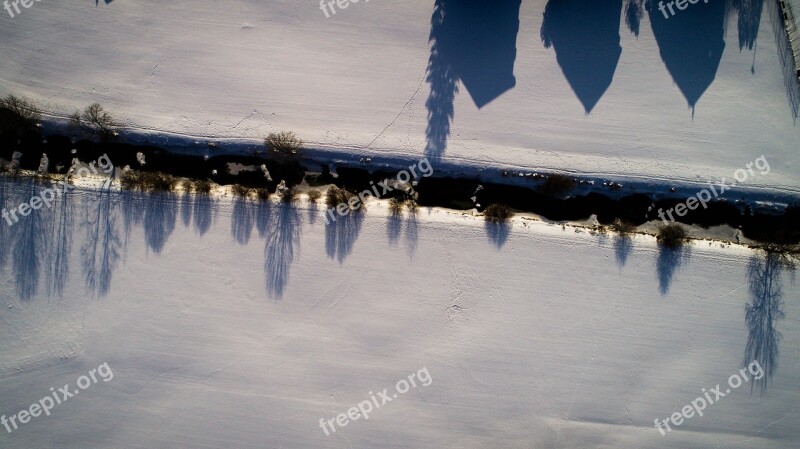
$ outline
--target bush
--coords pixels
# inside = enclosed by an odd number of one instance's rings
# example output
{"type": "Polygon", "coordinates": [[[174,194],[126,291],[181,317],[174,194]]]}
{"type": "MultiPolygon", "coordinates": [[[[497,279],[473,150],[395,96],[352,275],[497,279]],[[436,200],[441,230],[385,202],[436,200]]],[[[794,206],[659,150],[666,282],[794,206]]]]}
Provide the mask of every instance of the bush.
{"type": "Polygon", "coordinates": [[[392,197],[389,201],[389,210],[392,215],[397,216],[401,214],[404,205],[404,201],[397,197],[392,197]]]}
{"type": "Polygon", "coordinates": [[[415,200],[411,199],[410,199],[406,201],[406,205],[409,211],[409,213],[413,215],[417,213],[418,209],[418,204],[415,200]]]}
{"type": "Polygon", "coordinates": [[[103,140],[107,140],[117,135],[115,129],[118,125],[111,114],[105,111],[103,107],[97,102],[86,107],[82,112],[76,110],[70,117],[70,122],[73,127],[85,132],[99,137],[103,140]]]}
{"type": "Polygon", "coordinates": [[[212,188],[212,181],[205,179],[207,180],[198,180],[194,181],[193,186],[194,191],[199,194],[209,194],[212,188]]]}
{"type": "Polygon", "coordinates": [[[248,198],[251,192],[251,189],[247,187],[243,186],[239,184],[234,184],[232,187],[232,192],[235,196],[243,198],[248,198]]]}
{"type": "Polygon", "coordinates": [[[5,109],[5,113],[1,114],[2,120],[0,124],[0,130],[4,131],[9,130],[23,131],[35,126],[41,117],[41,111],[30,100],[12,95],[8,95],[7,97],[0,99],[0,109],[5,109]]]}
{"type": "Polygon", "coordinates": [[[282,190],[280,194],[280,198],[282,202],[287,204],[294,203],[296,200],[297,193],[296,189],[292,188],[287,188],[282,190]]]}
{"type": "Polygon", "coordinates": [[[283,131],[285,132],[270,133],[264,142],[267,152],[276,154],[280,156],[296,156],[301,149],[303,144],[302,140],[294,133],[283,131]]]}
{"type": "Polygon", "coordinates": [[[308,201],[315,203],[319,200],[322,195],[317,189],[312,189],[308,191],[308,201]]]}
{"type": "Polygon", "coordinates": [[[684,228],[677,224],[670,224],[659,227],[657,238],[658,243],[669,248],[676,248],[682,246],[687,240],[687,234],[684,228]]]}
{"type": "Polygon", "coordinates": [[[509,219],[515,215],[511,210],[510,207],[504,204],[492,204],[485,209],[484,214],[485,220],[497,223],[501,223],[505,222],[509,219]]]}
{"type": "Polygon", "coordinates": [[[265,202],[270,200],[271,194],[268,189],[264,188],[256,188],[255,191],[257,197],[260,201],[265,202]]]}
{"type": "Polygon", "coordinates": [[[139,172],[132,170],[127,170],[122,175],[120,181],[121,187],[126,190],[136,190],[144,192],[159,191],[172,191],[178,182],[177,178],[169,174],[158,172],[139,172]]]}
{"type": "Polygon", "coordinates": [[[611,225],[611,229],[615,232],[621,235],[627,235],[631,233],[635,230],[635,226],[623,220],[616,218],[611,225]]]}

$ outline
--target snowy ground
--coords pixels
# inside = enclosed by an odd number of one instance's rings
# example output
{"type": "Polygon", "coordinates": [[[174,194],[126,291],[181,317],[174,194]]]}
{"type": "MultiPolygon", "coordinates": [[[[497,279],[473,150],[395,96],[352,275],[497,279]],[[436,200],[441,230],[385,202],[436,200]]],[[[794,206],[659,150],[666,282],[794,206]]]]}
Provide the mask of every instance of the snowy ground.
{"type": "MultiPolygon", "coordinates": [[[[0,446],[11,448],[304,447],[713,448],[795,448],[800,437],[800,418],[797,414],[800,369],[798,288],[784,272],[780,280],[747,269],[760,259],[748,249],[698,242],[680,254],[660,251],[650,237],[638,236],[628,242],[540,223],[515,221],[508,232],[485,226],[479,219],[423,208],[416,219],[388,220],[383,207],[373,204],[365,216],[325,225],[319,213],[301,203],[296,209],[178,197],[138,199],[114,194],[88,193],[69,197],[71,216],[61,207],[36,215],[43,230],[63,221],[70,232],[30,234],[31,222],[18,223],[5,248],[39,250],[40,258],[10,257],[0,280],[0,398],[0,413],[11,415],[107,361],[114,379],[99,383],[10,434],[0,432],[0,446]],[[763,396],[746,384],[663,437],[653,426],[653,420],[671,415],[736,372],[755,349],[771,378],[763,396]],[[425,367],[433,382],[416,388],[329,436],[318,427],[320,418],[329,419],[425,367]],[[70,242],[60,276],[53,277],[53,252],[70,242]],[[749,287],[771,282],[774,288],[755,298],[749,287]],[[754,321],[745,322],[745,305],[757,304],[754,321]],[[63,281],[63,297],[46,292],[59,279],[63,281]],[[36,294],[19,301],[19,285],[36,294]]],[[[31,193],[14,187],[8,202],[31,193]]]]}
{"type": "MultiPolygon", "coordinates": [[[[800,289],[779,265],[748,249],[700,241],[681,251],[662,251],[648,235],[625,239],[517,218],[509,227],[486,226],[480,218],[422,208],[417,217],[389,218],[380,204],[326,226],[318,209],[176,195],[147,196],[86,190],[9,226],[0,222],[0,416],[9,417],[106,362],[114,374],[10,433],[0,426],[1,448],[445,448],[797,448],[800,420],[796,412],[800,387],[800,289]],[[758,384],[747,383],[663,436],[653,426],[730,377],[755,358],[768,374],[758,384]],[[318,425],[423,368],[433,379],[327,437],[318,425]]],[[[323,153],[373,155],[375,159],[443,157],[434,167],[513,166],[665,182],[719,180],[764,154],[772,170],[747,185],[787,193],[800,192],[797,124],[787,94],[767,2],[741,26],[735,13],[726,21],[722,3],[698,4],[668,20],[644,13],[637,36],[626,28],[622,0],[469,2],[436,1],[447,12],[441,23],[431,23],[434,1],[359,2],[327,19],[312,0],[58,2],[43,0],[15,17],[0,16],[0,94],[29,95],[59,116],[95,101],[101,102],[136,132],[160,142],[173,137],[255,142],[272,130],[294,130],[323,153]]],[[[27,182],[0,185],[0,205],[14,207],[37,193],[27,182]]]]}
{"type": "Polygon", "coordinates": [[[668,20],[645,13],[637,37],[625,26],[623,1],[550,2],[535,0],[487,5],[439,0],[447,13],[444,21],[432,27],[433,1],[355,3],[327,19],[316,1],[277,0],[269,2],[244,0],[222,4],[208,0],[165,2],[37,2],[17,17],[0,17],[0,94],[29,95],[63,114],[98,100],[139,131],[155,130],[195,136],[259,139],[272,130],[294,130],[314,146],[331,151],[417,158],[425,153],[463,164],[533,167],[601,175],[650,178],[667,182],[730,179],[732,172],[764,153],[779,169],[754,185],[797,192],[800,185],[797,144],[800,133],[788,101],[775,40],[775,24],[770,22],[771,2],[755,1],[757,19],[740,26],[735,11],[726,22],[722,2],[696,6],[668,20]],[[425,81],[430,58],[433,77],[425,81]]]}

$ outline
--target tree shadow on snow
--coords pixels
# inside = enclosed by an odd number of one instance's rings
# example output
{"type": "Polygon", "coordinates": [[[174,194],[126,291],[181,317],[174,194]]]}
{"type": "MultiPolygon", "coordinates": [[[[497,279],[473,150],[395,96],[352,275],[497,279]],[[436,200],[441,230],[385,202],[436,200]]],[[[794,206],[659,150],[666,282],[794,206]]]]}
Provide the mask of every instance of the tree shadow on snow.
{"type": "Polygon", "coordinates": [[[668,293],[675,275],[682,266],[689,261],[691,253],[690,246],[686,245],[673,248],[658,244],[658,254],[656,263],[657,275],[659,283],[659,290],[662,296],[668,293]]]}
{"type": "Polygon", "coordinates": [[[210,228],[213,223],[213,218],[216,211],[217,200],[213,198],[208,194],[204,193],[194,194],[193,203],[193,226],[196,232],[202,237],[210,228]]]}
{"type": "Polygon", "coordinates": [[[155,254],[160,254],[164,247],[169,237],[175,229],[177,214],[177,202],[174,192],[154,192],[146,194],[145,208],[143,222],[145,239],[149,248],[153,250],[155,254]]]}
{"type": "Polygon", "coordinates": [[[631,237],[627,235],[621,234],[617,234],[614,238],[614,243],[615,257],[616,261],[620,268],[624,267],[633,248],[633,243],[631,237]]]}
{"type": "Polygon", "coordinates": [[[519,13],[521,0],[501,0],[490,2],[475,0],[436,0],[431,20],[431,31],[429,37],[431,49],[426,80],[431,89],[426,104],[428,115],[426,157],[440,158],[446,149],[454,113],[454,100],[458,90],[457,84],[460,80],[479,109],[515,86],[514,67],[516,56],[516,40],[519,27],[519,13]]]}
{"type": "Polygon", "coordinates": [[[489,241],[493,243],[499,251],[505,244],[509,237],[511,229],[511,224],[507,222],[498,223],[490,221],[485,221],[485,228],[489,241]]]}
{"type": "Polygon", "coordinates": [[[233,205],[231,217],[231,233],[236,243],[243,246],[248,244],[255,223],[251,207],[251,202],[247,198],[237,197],[233,201],[233,205]]]}
{"type": "Polygon", "coordinates": [[[763,368],[764,376],[760,379],[752,378],[751,393],[757,384],[762,395],[766,392],[769,382],[777,369],[781,336],[780,332],[776,328],[776,322],[784,318],[782,293],[782,273],[787,270],[791,270],[794,275],[795,264],[786,255],[770,250],[762,250],[759,254],[751,257],[747,271],[750,285],[749,289],[750,301],[745,307],[745,320],[748,330],[748,336],[743,359],[743,367],[755,361],[763,368]]]}
{"type": "Polygon", "coordinates": [[[389,245],[393,247],[396,246],[400,238],[402,231],[402,226],[403,222],[401,214],[397,214],[391,213],[387,218],[387,236],[389,243],[389,245]]]}
{"type": "Polygon", "coordinates": [[[364,219],[364,211],[351,211],[343,216],[338,216],[333,219],[329,219],[326,223],[325,235],[326,251],[329,258],[337,260],[341,264],[351,252],[354,246],[362,227],[364,219]]]}
{"type": "Polygon", "coordinates": [[[545,48],[554,47],[557,61],[570,86],[584,107],[586,115],[590,113],[611,84],[622,52],[619,31],[623,0],[550,0],[546,6],[540,36],[545,48]]]}
{"type": "Polygon", "coordinates": [[[276,208],[275,216],[269,222],[265,247],[265,260],[264,269],[268,296],[277,299],[282,298],[289,274],[289,268],[299,254],[299,247],[302,228],[302,222],[297,208],[289,204],[279,204],[276,208]]]}
{"type": "Polygon", "coordinates": [[[82,263],[86,288],[94,294],[102,297],[107,295],[110,289],[113,272],[117,265],[123,243],[118,224],[113,200],[115,195],[110,189],[110,183],[101,187],[93,197],[86,195],[85,200],[85,208],[87,216],[83,226],[86,231],[86,239],[81,249],[82,263]]]}
{"type": "MultiPolygon", "coordinates": [[[[38,293],[41,271],[44,265],[49,245],[48,238],[52,223],[52,212],[50,208],[44,207],[37,210],[32,210],[28,215],[23,217],[18,214],[19,220],[12,228],[12,245],[11,255],[12,269],[16,283],[16,293],[20,300],[30,300],[38,293]]],[[[34,178],[29,179],[22,181],[20,193],[17,197],[27,203],[35,196],[39,196],[44,189],[50,188],[34,178]]]]}

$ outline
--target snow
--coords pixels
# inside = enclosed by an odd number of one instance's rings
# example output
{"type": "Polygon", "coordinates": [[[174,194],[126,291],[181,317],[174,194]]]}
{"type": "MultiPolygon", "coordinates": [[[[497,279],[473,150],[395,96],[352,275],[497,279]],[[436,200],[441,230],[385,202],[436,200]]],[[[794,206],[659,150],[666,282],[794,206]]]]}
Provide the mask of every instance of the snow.
{"type": "MultiPolygon", "coordinates": [[[[764,277],[763,256],[743,246],[697,241],[681,251],[665,251],[649,236],[620,237],[518,217],[508,226],[488,225],[470,214],[422,208],[416,217],[390,217],[384,203],[371,201],[365,214],[351,214],[325,225],[322,206],[257,205],[247,200],[164,193],[147,196],[97,189],[97,179],[83,179],[74,192],[9,228],[0,220],[0,381],[0,414],[11,415],[107,361],[114,375],[10,434],[0,427],[0,446],[12,448],[410,448],[795,448],[800,440],[800,419],[796,412],[800,387],[800,288],[771,261],[764,277]],[[663,437],[653,426],[738,371],[755,353],[771,375],[764,395],[744,385],[663,437]],[[424,367],[434,380],[326,437],[319,424],[424,367]],[[777,288],[757,295],[760,284],[777,288]]],[[[744,187],[770,198],[799,192],[797,143],[800,133],[786,92],[774,25],[765,9],[757,25],[740,34],[735,15],[725,20],[717,4],[698,5],[665,23],[644,13],[637,36],[627,30],[621,1],[576,0],[547,7],[544,0],[486,4],[438,0],[448,8],[447,20],[431,25],[434,1],[360,2],[327,19],[314,0],[133,2],[37,2],[16,18],[0,17],[0,94],[27,95],[47,107],[54,122],[97,100],[127,124],[125,139],[197,143],[195,152],[206,155],[240,145],[258,145],[268,132],[293,130],[335,170],[338,159],[372,158],[372,165],[431,157],[436,170],[562,171],[625,184],[717,181],[764,154],[771,172],[744,187]],[[438,46],[427,81],[432,33],[438,46]]],[[[11,208],[36,194],[32,182],[0,183],[0,203],[11,208]]]]}
{"type": "Polygon", "coordinates": [[[552,12],[546,30],[554,45],[546,49],[541,37],[546,1],[507,2],[503,8],[468,6],[442,0],[452,9],[451,20],[432,30],[433,1],[358,3],[326,19],[317,2],[239,0],[225,5],[208,0],[165,2],[148,1],[101,4],[42,2],[14,19],[5,16],[0,33],[0,92],[31,96],[62,116],[97,100],[139,133],[167,132],[192,139],[220,138],[257,145],[269,131],[293,130],[315,148],[334,153],[362,153],[374,158],[402,156],[415,161],[425,153],[428,122],[433,126],[432,141],[447,139],[444,152],[429,147],[427,156],[442,156],[449,162],[480,167],[533,168],[601,176],[658,180],[663,183],[719,180],[762,153],[780,169],[753,186],[797,193],[799,187],[797,145],[800,132],[788,101],[775,38],[775,29],[765,4],[757,27],[745,29],[745,46],[740,49],[736,15],[724,21],[722,7],[702,5],[653,27],[647,12],[642,19],[638,38],[626,28],[621,2],[573,2],[572,10],[552,12]],[[455,78],[426,83],[432,31],[443,49],[439,64],[452,64],[455,78]],[[453,123],[447,136],[447,83],[459,88],[453,99],[453,123]],[[433,82],[438,95],[431,104],[432,119],[426,106],[433,82]],[[700,52],[686,60],[669,55],[694,49],[700,52]],[[755,36],[753,49],[746,44],[750,34],[755,36]],[[505,80],[501,87],[486,79],[505,80]],[[608,58],[589,58],[609,51],[608,58]],[[719,57],[707,60],[704,51],[719,57]]]}
{"type": "Polygon", "coordinates": [[[326,226],[317,211],[302,203],[294,209],[276,204],[267,209],[228,198],[208,202],[200,197],[152,197],[130,209],[124,195],[86,191],[77,195],[69,271],[62,297],[46,295],[44,285],[29,300],[18,300],[13,286],[30,272],[14,272],[10,263],[0,278],[0,335],[6,343],[0,350],[0,413],[12,414],[106,361],[115,379],[92,387],[11,434],[0,433],[4,447],[247,448],[280,447],[476,447],[795,448],[800,434],[797,413],[800,367],[798,288],[784,272],[782,286],[784,318],[771,323],[781,334],[772,380],[763,397],[743,386],[663,437],[653,427],[654,418],[665,418],[740,369],[749,334],[765,348],[774,336],[760,340],[745,323],[745,304],[752,302],[748,286],[759,282],[747,269],[756,253],[742,247],[697,242],[680,254],[660,251],[651,237],[636,235],[629,241],[519,218],[506,231],[485,226],[480,219],[436,209],[421,209],[416,220],[388,218],[385,206],[373,201],[364,216],[354,214],[326,226]],[[433,380],[327,437],[319,427],[319,418],[328,419],[426,366],[433,380]],[[112,236],[87,253],[84,241],[95,234],[112,236]],[[102,274],[90,285],[87,266],[102,274]],[[109,219],[92,221],[98,211],[109,219]],[[96,290],[106,280],[107,291],[96,290]]]}

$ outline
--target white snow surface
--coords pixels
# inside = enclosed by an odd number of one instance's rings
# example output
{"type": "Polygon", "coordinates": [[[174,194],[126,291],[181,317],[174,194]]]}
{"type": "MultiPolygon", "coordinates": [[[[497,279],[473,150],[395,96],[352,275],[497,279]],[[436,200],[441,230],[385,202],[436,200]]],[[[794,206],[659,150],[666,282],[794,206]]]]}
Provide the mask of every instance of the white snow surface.
{"type": "Polygon", "coordinates": [[[224,199],[203,205],[195,198],[148,199],[141,205],[142,221],[132,220],[121,197],[85,193],[76,211],[69,274],[62,297],[44,294],[48,276],[40,275],[39,293],[19,301],[14,287],[33,273],[7,267],[0,280],[0,413],[9,416],[106,362],[115,378],[93,386],[10,434],[0,432],[2,448],[379,448],[796,448],[800,437],[800,419],[796,410],[800,388],[800,306],[797,287],[784,272],[781,283],[783,302],[770,325],[783,336],[777,345],[766,345],[759,327],[745,324],[745,305],[754,303],[748,286],[765,282],[747,273],[755,253],[742,247],[696,242],[681,255],[661,252],[649,236],[635,236],[629,246],[612,235],[604,237],[540,222],[514,221],[507,236],[475,218],[433,209],[420,209],[418,219],[389,220],[383,207],[372,203],[364,218],[325,225],[318,210],[273,205],[269,210],[224,199]],[[749,335],[777,357],[769,387],[762,396],[745,384],[663,437],[652,425],[655,418],[664,419],[740,370],[749,335]],[[362,401],[425,367],[433,383],[414,389],[327,437],[319,426],[319,419],[330,419],[362,401]],[[92,221],[102,204],[111,205],[106,219],[92,221]],[[106,279],[110,284],[105,294],[94,289],[106,279]],[[90,285],[88,271],[99,275],[90,285]]]}
{"type": "MultiPolygon", "coordinates": [[[[361,153],[376,156],[417,158],[425,153],[430,83],[426,82],[434,1],[380,1],[354,3],[327,19],[314,0],[157,1],[145,0],[104,3],[41,1],[14,18],[0,17],[0,94],[28,95],[61,117],[92,102],[99,101],[135,131],[259,142],[270,131],[293,130],[316,148],[332,152],[361,153]]],[[[449,42],[449,56],[460,69],[453,105],[454,117],[445,151],[438,154],[453,162],[476,166],[540,168],[567,172],[652,179],[669,183],[729,179],[734,171],[764,154],[776,170],[749,185],[796,193],[800,185],[797,144],[800,133],[787,98],[775,35],[768,11],[774,5],[765,1],[753,49],[739,47],[736,13],[723,23],[717,11],[709,16],[712,21],[675,33],[680,16],[665,22],[665,37],[678,37],[660,44],[670,50],[709,47],[708,54],[721,50],[720,63],[672,58],[672,68],[691,80],[711,76],[707,90],[690,101],[663,62],[648,14],[644,13],[638,38],[625,27],[623,2],[583,2],[553,25],[556,46],[545,49],[541,35],[546,0],[522,1],[517,14],[513,0],[500,17],[467,17],[453,32],[458,43],[449,42]],[[612,74],[613,79],[588,114],[579,97],[592,105],[592,87],[572,90],[556,57],[584,54],[585,66],[570,58],[571,80],[590,84],[612,74]],[[495,87],[480,84],[484,69],[504,71],[512,62],[514,86],[486,103],[482,96],[495,87]],[[477,50],[479,40],[497,35],[497,48],[477,50]],[[619,40],[618,64],[609,61],[619,40]],[[478,79],[466,87],[460,78],[478,79]]],[[[709,5],[696,5],[680,14],[690,18],[709,5]]],[[[496,83],[509,82],[509,72],[496,83]]]]}

